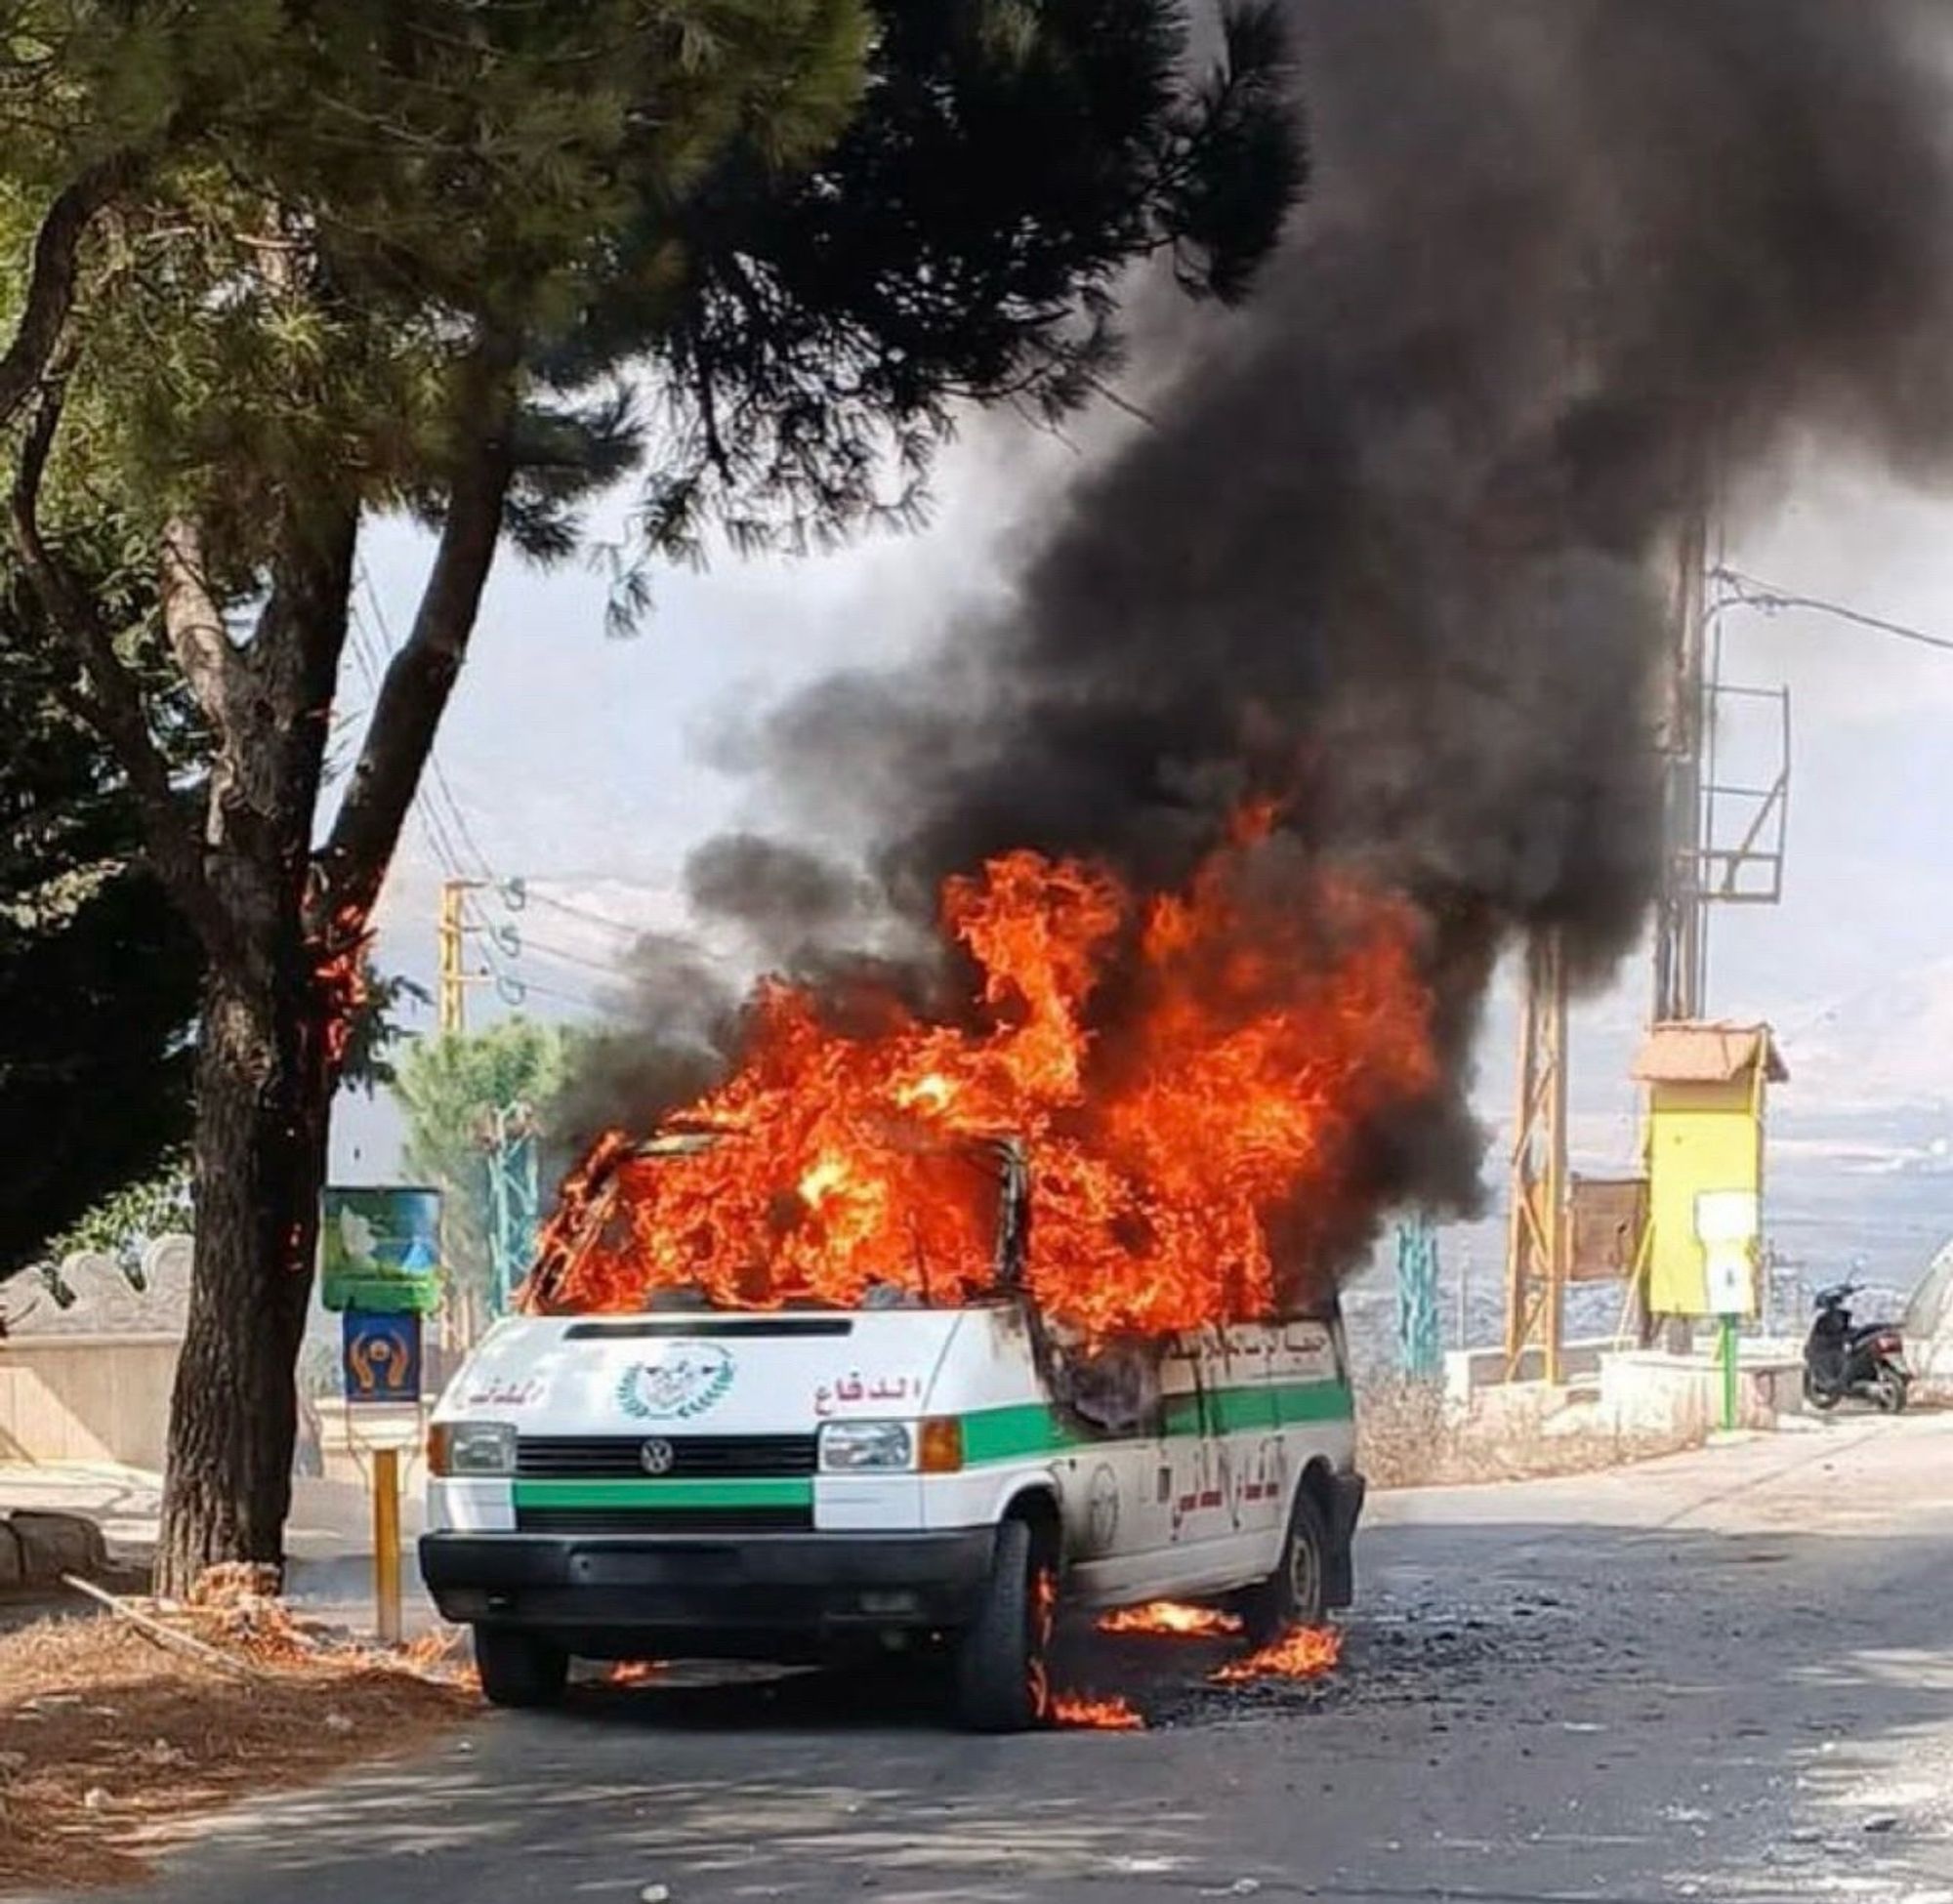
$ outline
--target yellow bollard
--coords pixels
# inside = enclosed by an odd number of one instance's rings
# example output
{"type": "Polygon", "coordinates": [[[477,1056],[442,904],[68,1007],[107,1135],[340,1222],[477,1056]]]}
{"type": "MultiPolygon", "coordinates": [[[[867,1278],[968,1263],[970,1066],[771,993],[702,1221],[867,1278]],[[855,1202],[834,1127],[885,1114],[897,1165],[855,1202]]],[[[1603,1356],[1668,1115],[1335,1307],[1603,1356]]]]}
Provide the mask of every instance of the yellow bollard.
{"type": "Polygon", "coordinates": [[[373,1450],[373,1527],[375,1547],[374,1575],[377,1634],[382,1644],[398,1645],[402,1631],[400,1505],[397,1448],[387,1446],[373,1450]]]}

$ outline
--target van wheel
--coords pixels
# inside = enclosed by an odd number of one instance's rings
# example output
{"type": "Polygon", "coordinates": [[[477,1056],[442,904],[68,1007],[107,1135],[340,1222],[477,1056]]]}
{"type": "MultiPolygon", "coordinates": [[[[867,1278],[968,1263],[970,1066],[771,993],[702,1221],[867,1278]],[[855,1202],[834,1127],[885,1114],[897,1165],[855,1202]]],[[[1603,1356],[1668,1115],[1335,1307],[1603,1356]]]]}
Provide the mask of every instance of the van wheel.
{"type": "Polygon", "coordinates": [[[1013,1516],[999,1526],[992,1565],[976,1620],[961,1635],[955,1655],[955,1708],[961,1722],[972,1730],[996,1733],[1026,1730],[1045,1721],[1051,1705],[1048,1655],[1056,1612],[1057,1573],[1040,1553],[1029,1522],[1013,1516]]]}
{"type": "Polygon", "coordinates": [[[568,1655],[532,1633],[513,1628],[478,1625],[474,1629],[474,1653],[484,1695],[493,1706],[512,1709],[540,1709],[556,1706],[562,1698],[567,1678],[568,1655]]]}
{"type": "Polygon", "coordinates": [[[1277,1566],[1267,1579],[1243,1594],[1237,1603],[1249,1647],[1258,1650],[1275,1644],[1295,1627],[1321,1625],[1326,1613],[1328,1537],[1321,1513],[1307,1483],[1298,1487],[1277,1566]]]}

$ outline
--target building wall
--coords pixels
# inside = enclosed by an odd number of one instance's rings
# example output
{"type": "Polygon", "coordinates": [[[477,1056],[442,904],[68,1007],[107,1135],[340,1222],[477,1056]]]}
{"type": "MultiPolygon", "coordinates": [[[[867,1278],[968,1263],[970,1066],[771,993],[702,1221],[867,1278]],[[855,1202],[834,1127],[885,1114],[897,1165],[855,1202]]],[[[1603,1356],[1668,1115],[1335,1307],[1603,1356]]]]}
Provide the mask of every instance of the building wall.
{"type": "Polygon", "coordinates": [[[0,1462],[104,1461],[156,1470],[162,1464],[170,1397],[181,1343],[176,1336],[46,1336],[14,1337],[0,1342],[0,1462]]]}

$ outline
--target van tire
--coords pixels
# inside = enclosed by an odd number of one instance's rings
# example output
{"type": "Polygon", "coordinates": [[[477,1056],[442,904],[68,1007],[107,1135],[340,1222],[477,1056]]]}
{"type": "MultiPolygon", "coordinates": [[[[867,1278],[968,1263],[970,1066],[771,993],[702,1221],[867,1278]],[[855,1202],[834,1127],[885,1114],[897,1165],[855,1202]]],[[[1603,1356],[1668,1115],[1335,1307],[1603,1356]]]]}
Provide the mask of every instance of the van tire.
{"type": "Polygon", "coordinates": [[[961,1635],[955,1653],[955,1711],[966,1728],[986,1733],[1018,1732],[1035,1727],[1048,1719],[1051,1702],[1048,1656],[1054,1619],[1057,1576],[1048,1558],[1039,1553],[1034,1530],[1026,1520],[1014,1516],[999,1525],[993,1558],[975,1620],[961,1635]]]}
{"type": "Polygon", "coordinates": [[[474,1629],[474,1654],[483,1692],[490,1704],[506,1709],[530,1710],[551,1708],[561,1702],[567,1680],[568,1655],[532,1633],[516,1628],[477,1625],[474,1629]]]}
{"type": "Polygon", "coordinates": [[[1276,1568],[1267,1580],[1244,1592],[1237,1604],[1248,1645],[1257,1651],[1279,1642],[1293,1628],[1321,1625],[1326,1615],[1329,1543],[1325,1521],[1307,1479],[1298,1487],[1276,1568]]]}

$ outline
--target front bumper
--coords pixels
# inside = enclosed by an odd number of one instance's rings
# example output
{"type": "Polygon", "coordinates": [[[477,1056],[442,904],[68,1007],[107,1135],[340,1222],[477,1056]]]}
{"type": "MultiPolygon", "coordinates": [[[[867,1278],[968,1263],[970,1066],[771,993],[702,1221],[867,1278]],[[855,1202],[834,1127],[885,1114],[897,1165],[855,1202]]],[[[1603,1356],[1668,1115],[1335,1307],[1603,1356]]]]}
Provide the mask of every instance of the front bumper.
{"type": "Polygon", "coordinates": [[[419,1542],[422,1575],[444,1619],[552,1631],[585,1653],[629,1653],[662,1637],[685,1656],[783,1657],[847,1632],[954,1629],[970,1619],[991,1565],[993,1528],[921,1534],[808,1533],[743,1535],[736,1540],[690,1534],[574,1535],[431,1533],[419,1542]]]}

